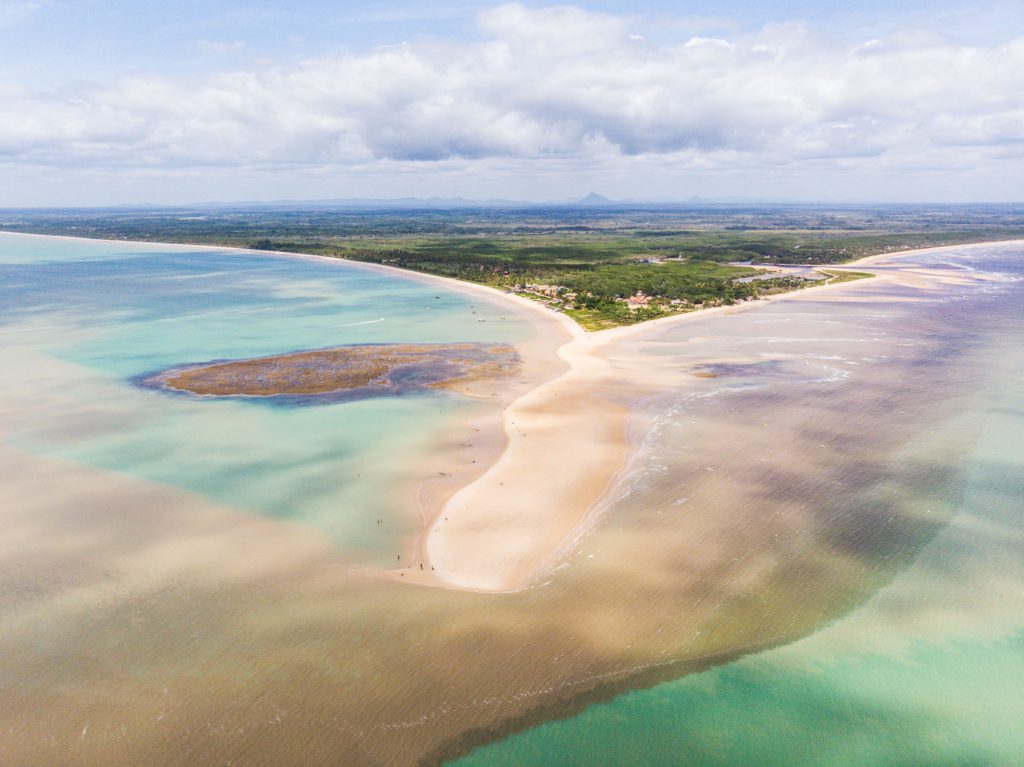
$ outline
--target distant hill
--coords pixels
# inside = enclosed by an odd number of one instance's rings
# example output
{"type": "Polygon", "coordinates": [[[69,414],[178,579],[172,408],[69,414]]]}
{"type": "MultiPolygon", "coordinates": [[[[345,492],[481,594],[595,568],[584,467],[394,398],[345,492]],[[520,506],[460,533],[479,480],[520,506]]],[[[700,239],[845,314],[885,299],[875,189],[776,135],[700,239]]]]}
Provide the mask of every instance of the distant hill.
{"type": "Polygon", "coordinates": [[[590,192],[586,197],[584,197],[575,204],[589,206],[596,206],[613,205],[617,203],[604,196],[594,192],[590,192]]]}

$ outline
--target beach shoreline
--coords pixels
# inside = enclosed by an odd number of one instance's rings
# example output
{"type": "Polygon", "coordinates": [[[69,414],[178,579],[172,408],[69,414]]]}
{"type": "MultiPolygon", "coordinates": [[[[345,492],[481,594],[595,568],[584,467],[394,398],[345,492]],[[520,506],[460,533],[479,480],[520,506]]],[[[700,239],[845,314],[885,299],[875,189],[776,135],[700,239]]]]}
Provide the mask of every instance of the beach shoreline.
{"type": "MultiPolygon", "coordinates": [[[[605,351],[612,342],[650,338],[670,328],[711,316],[729,316],[782,300],[833,299],[883,281],[908,280],[907,285],[958,278],[926,269],[878,269],[871,280],[831,282],[731,306],[715,307],[588,333],[568,317],[533,301],[483,285],[388,266],[317,255],[227,247],[4,232],[15,235],[260,254],[337,263],[441,286],[529,312],[534,322],[535,346],[519,349],[531,373],[522,385],[509,387],[489,415],[471,417],[454,431],[480,430],[482,437],[471,462],[464,450],[445,453],[441,462],[453,470],[419,483],[413,494],[423,529],[412,543],[413,565],[385,572],[394,579],[468,591],[515,592],[534,585],[560,561],[624,470],[635,447],[627,437],[630,401],[643,394],[643,387],[615,372],[605,351]],[[572,455],[573,472],[556,471],[572,455]]],[[[1016,245],[1024,241],[1010,240],[890,252],[823,268],[839,271],[881,267],[886,260],[926,253],[992,245],[1016,245]]]]}
{"type": "MultiPolygon", "coordinates": [[[[585,530],[591,517],[625,469],[634,448],[627,438],[628,406],[607,396],[607,389],[622,390],[624,381],[615,381],[601,349],[621,340],[649,338],[679,325],[717,315],[729,316],[780,301],[807,300],[837,300],[880,282],[903,282],[919,286],[926,281],[944,282],[970,280],[975,277],[949,275],[933,269],[909,267],[875,271],[871,280],[835,282],[771,296],[761,300],[663,317],[642,323],[577,335],[558,351],[571,367],[562,376],[529,393],[505,411],[506,448],[496,462],[474,482],[465,486],[446,504],[424,541],[422,555],[435,569],[433,576],[453,587],[474,591],[513,592],[534,586],[553,569],[585,530]],[[552,456],[572,455],[576,475],[556,482],[516,482],[525,475],[536,479],[550,472],[552,456]],[[565,401],[586,402],[589,406],[576,412],[572,423],[567,423],[565,401]],[[607,432],[594,428],[595,422],[605,423],[607,432]]],[[[900,257],[993,244],[977,243],[880,254],[827,269],[860,270],[900,257]]],[[[641,397],[643,387],[636,387],[631,396],[641,397]]]]}

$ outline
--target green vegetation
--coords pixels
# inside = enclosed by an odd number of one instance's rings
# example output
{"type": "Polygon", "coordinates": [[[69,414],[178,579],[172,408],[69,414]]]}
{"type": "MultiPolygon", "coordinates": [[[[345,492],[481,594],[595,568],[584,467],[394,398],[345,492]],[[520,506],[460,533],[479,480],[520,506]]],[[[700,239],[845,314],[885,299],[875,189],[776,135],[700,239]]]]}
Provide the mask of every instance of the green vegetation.
{"type": "MultiPolygon", "coordinates": [[[[584,327],[594,329],[635,322],[706,306],[727,305],[816,284],[808,270],[765,277],[754,267],[786,264],[821,266],[899,250],[1024,237],[1024,208],[1017,206],[895,206],[871,208],[709,206],[468,208],[452,210],[347,209],[314,206],[285,208],[38,211],[0,211],[0,229],[77,236],[205,244],[307,253],[377,263],[475,282],[518,292],[565,312],[584,327]]],[[[825,271],[826,281],[844,281],[868,275],[825,271]]]]}

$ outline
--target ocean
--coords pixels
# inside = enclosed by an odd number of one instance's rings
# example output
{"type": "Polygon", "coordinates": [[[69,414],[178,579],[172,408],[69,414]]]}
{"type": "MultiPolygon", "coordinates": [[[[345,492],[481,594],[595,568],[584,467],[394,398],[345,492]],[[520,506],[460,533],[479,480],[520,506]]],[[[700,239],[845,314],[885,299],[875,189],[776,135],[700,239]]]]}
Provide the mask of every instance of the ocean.
{"type": "Polygon", "coordinates": [[[137,377],[169,366],[353,343],[478,341],[523,343],[537,332],[524,314],[411,277],[338,263],[245,252],[0,235],[0,343],[7,361],[0,391],[0,726],[0,763],[18,765],[160,764],[309,765],[732,765],[1012,765],[1023,750],[1024,602],[1024,403],[1023,396],[1024,250],[1018,245],[979,246],[898,257],[933,270],[897,283],[862,281],[733,314],[697,317],[611,342],[605,353],[630,399],[635,454],[560,563],[532,587],[514,594],[473,593],[405,583],[398,557],[421,525],[409,496],[436,471],[431,456],[473,435],[470,421],[501,405],[437,391],[304,406],[177,395],[137,386],[137,377]]]}
{"type": "Polygon", "coordinates": [[[685,525],[688,542],[673,540],[668,548],[685,550],[701,573],[690,598],[675,606],[679,616],[694,615],[693,634],[715,629],[731,600],[742,600],[745,613],[728,627],[734,637],[738,620],[753,621],[750,650],[736,660],[616,697],[569,718],[540,725],[452,763],[465,767],[531,764],[590,765],[1016,765],[1024,758],[1024,698],[1018,681],[1024,678],[1024,356],[1024,249],[997,245],[905,256],[896,263],[916,263],[953,274],[984,275],[986,282],[923,289],[857,285],[855,302],[797,302],[769,307],[726,322],[670,331],[651,343],[645,353],[689,361],[718,376],[681,397],[670,393],[644,404],[651,417],[642,430],[643,447],[610,509],[607,524],[634,525],[638,516],[683,515],[695,504],[717,504],[728,523],[699,518],[685,525]],[[756,651],[757,636],[781,635],[804,611],[819,612],[817,629],[782,646],[756,651]],[[724,573],[701,565],[728,537],[739,537],[724,573]],[[720,489],[699,476],[716,470],[718,459],[736,466],[720,489]],[[733,435],[731,445],[708,452],[724,432],[733,435]],[[738,519],[734,510],[746,501],[755,511],[738,519]],[[776,434],[766,441],[757,434],[766,428],[776,434]]]}
{"type": "Polygon", "coordinates": [[[362,562],[380,564],[393,558],[397,544],[420,520],[394,513],[402,503],[395,495],[423,477],[417,463],[444,436],[453,417],[474,407],[474,403],[438,391],[309,407],[239,398],[214,401],[147,390],[134,382],[151,373],[173,366],[351,344],[407,342],[518,342],[532,331],[527,323],[504,307],[408,277],[389,275],[342,263],[233,251],[0,235],[0,333],[7,358],[34,357],[6,377],[5,385],[17,393],[4,401],[19,414],[8,416],[7,442],[21,449],[183,488],[232,507],[317,526],[362,562]]]}

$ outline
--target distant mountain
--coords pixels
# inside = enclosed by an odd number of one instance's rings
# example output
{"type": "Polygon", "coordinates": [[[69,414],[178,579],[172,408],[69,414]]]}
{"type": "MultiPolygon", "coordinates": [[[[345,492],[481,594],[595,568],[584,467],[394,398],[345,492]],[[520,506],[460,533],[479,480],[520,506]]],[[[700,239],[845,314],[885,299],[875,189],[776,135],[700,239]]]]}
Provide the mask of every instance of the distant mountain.
{"type": "Polygon", "coordinates": [[[604,196],[594,192],[590,192],[586,197],[584,197],[575,204],[589,206],[596,206],[613,205],[617,203],[604,196]]]}

